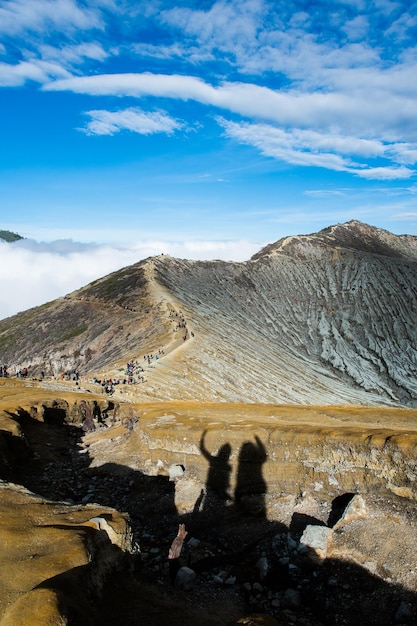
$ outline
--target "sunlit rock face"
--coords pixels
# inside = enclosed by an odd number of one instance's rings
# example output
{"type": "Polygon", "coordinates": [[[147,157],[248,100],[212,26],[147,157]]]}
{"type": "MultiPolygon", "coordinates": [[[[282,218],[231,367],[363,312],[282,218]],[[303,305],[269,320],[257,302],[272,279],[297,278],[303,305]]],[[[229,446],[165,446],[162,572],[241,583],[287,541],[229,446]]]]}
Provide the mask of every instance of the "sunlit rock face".
{"type": "MultiPolygon", "coordinates": [[[[328,501],[345,492],[371,493],[391,493],[413,499],[417,498],[417,476],[415,472],[415,458],[417,447],[417,410],[338,407],[301,407],[225,404],[155,403],[137,406],[138,424],[112,456],[114,462],[129,465],[147,473],[170,475],[180,483],[188,479],[195,481],[193,497],[209,482],[212,473],[217,491],[223,491],[234,499],[259,492],[266,496],[264,507],[270,506],[271,516],[277,500],[282,496],[300,494],[317,496],[328,501]],[[174,472],[177,467],[182,471],[174,472]]],[[[111,451],[104,431],[88,435],[89,449],[93,465],[101,465],[111,451]]]]}
{"type": "Polygon", "coordinates": [[[95,619],[90,597],[98,598],[107,579],[111,572],[121,568],[124,554],[130,549],[127,518],[116,511],[96,505],[77,506],[62,502],[54,502],[36,495],[17,485],[5,483],[0,485],[0,544],[1,562],[0,625],[5,626],[78,623],[83,624],[95,619]],[[101,521],[104,529],[100,529],[101,521]]]}
{"type": "Polygon", "coordinates": [[[182,400],[283,403],[292,404],[342,404],[415,406],[417,399],[417,328],[414,320],[417,307],[417,238],[409,236],[399,236],[356,222],[349,222],[310,235],[286,238],[268,246],[246,263],[192,261],[162,256],[149,259],[103,278],[63,298],[0,322],[4,358],[12,371],[20,365],[29,365],[35,374],[58,375],[67,369],[77,368],[85,375],[121,375],[128,360],[163,350],[164,358],[146,368],[147,384],[132,392],[135,399],[182,400]]]}
{"type": "Polygon", "coordinates": [[[83,459],[78,464],[76,443],[82,435],[81,425],[82,419],[79,404],[66,398],[54,398],[27,388],[18,381],[2,379],[0,406],[0,567],[0,626],[52,624],[93,624],[97,617],[94,606],[99,600],[109,576],[124,568],[126,555],[132,551],[131,532],[127,515],[105,505],[84,503],[81,498],[75,498],[73,486],[79,484],[81,489],[86,489],[86,478],[82,476],[82,468],[87,466],[83,459]]]}

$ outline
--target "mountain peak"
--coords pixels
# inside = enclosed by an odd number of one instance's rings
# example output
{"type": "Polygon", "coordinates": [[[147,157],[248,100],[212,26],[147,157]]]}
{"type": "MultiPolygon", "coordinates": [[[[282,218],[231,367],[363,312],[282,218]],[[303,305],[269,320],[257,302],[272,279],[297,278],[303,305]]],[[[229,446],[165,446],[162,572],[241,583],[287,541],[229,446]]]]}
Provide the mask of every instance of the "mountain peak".
{"type": "Polygon", "coordinates": [[[327,227],[316,233],[305,235],[289,236],[267,246],[253,256],[252,261],[264,257],[279,254],[283,254],[297,258],[304,258],[315,259],[332,257],[336,251],[342,249],[375,255],[380,255],[392,258],[417,258],[417,237],[409,235],[396,235],[384,230],[361,222],[357,220],[351,220],[344,223],[327,227]]]}

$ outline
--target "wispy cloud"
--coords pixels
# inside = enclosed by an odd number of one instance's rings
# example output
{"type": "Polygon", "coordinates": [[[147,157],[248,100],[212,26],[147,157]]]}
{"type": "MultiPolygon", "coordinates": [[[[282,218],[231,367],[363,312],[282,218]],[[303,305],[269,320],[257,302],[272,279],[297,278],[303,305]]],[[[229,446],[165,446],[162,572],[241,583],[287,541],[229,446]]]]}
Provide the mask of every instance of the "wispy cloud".
{"type": "Polygon", "coordinates": [[[5,87],[22,86],[28,81],[32,81],[41,84],[54,79],[60,79],[69,77],[70,73],[61,65],[52,61],[47,61],[37,58],[29,58],[28,60],[20,62],[16,64],[0,63],[0,87],[5,87]]]}
{"type": "Polygon", "coordinates": [[[393,105],[401,99],[399,95],[391,96],[391,102],[385,98],[373,98],[365,94],[329,93],[301,93],[295,90],[285,92],[246,83],[224,83],[218,86],[214,86],[194,76],[145,74],[102,75],[91,77],[76,77],[55,81],[44,86],[44,90],[57,91],[66,90],[93,95],[111,95],[140,97],[149,96],[180,100],[194,100],[200,103],[217,107],[242,116],[271,121],[275,125],[270,127],[244,122],[222,122],[229,136],[258,148],[266,155],[297,165],[313,165],[337,171],[348,171],[362,177],[388,179],[411,177],[414,172],[403,165],[412,165],[416,162],[417,144],[408,141],[417,136],[414,120],[411,116],[410,102],[406,97],[402,99],[401,109],[393,105]],[[394,164],[374,165],[356,162],[358,158],[389,158],[394,164]],[[347,154],[352,155],[352,160],[346,158],[347,154]]]}
{"type": "Polygon", "coordinates": [[[173,61],[180,59],[185,61],[190,64],[197,65],[203,62],[211,61],[215,60],[215,56],[213,53],[202,50],[201,47],[197,46],[184,45],[178,42],[175,42],[169,45],[159,45],[144,43],[134,44],[132,47],[133,52],[140,57],[148,57],[153,59],[173,61]]]}
{"type": "Polygon", "coordinates": [[[329,135],[298,129],[287,131],[264,124],[235,123],[219,118],[219,122],[224,126],[227,135],[240,141],[256,147],[265,155],[296,165],[320,167],[331,170],[349,172],[363,178],[387,180],[410,178],[415,172],[407,168],[387,165],[382,167],[370,167],[365,162],[361,164],[344,155],[354,155],[362,157],[385,157],[386,148],[380,141],[361,140],[354,137],[345,137],[335,134],[329,135]]]}
{"type": "Polygon", "coordinates": [[[87,60],[104,61],[109,55],[109,53],[105,51],[100,43],[96,42],[86,42],[78,44],[59,47],[57,47],[50,45],[41,45],[39,48],[39,52],[42,58],[42,59],[55,62],[65,66],[65,67],[77,65],[87,60]]]}
{"type": "Polygon", "coordinates": [[[311,190],[307,190],[304,192],[304,196],[305,195],[313,197],[324,198],[334,196],[342,196],[346,195],[346,192],[342,190],[336,190],[338,189],[333,190],[323,189],[313,189],[311,190]]]}
{"type": "Polygon", "coordinates": [[[105,6],[114,7],[113,0],[99,0],[82,5],[76,0],[12,0],[0,0],[0,37],[2,37],[2,53],[8,56],[8,61],[0,65],[0,86],[22,86],[28,81],[43,83],[51,80],[70,76],[70,72],[87,59],[101,62],[109,55],[97,41],[85,41],[82,37],[89,37],[90,32],[102,33],[105,28],[105,22],[100,9],[105,6]]]}
{"type": "Polygon", "coordinates": [[[208,11],[185,8],[174,8],[162,12],[162,19],[172,26],[176,27],[186,34],[195,38],[201,47],[212,50],[217,49],[231,52],[240,47],[246,49],[252,42],[256,41],[258,29],[261,29],[264,17],[269,13],[266,9],[267,3],[262,0],[241,0],[237,3],[221,0],[214,3],[208,11]]]}
{"type": "Polygon", "coordinates": [[[388,166],[384,167],[376,167],[359,170],[352,170],[358,176],[370,180],[384,180],[388,181],[390,180],[407,179],[416,174],[415,172],[405,167],[393,167],[388,166]]]}
{"type": "Polygon", "coordinates": [[[147,135],[157,133],[162,133],[171,134],[182,127],[182,124],[162,112],[145,112],[137,108],[130,108],[119,111],[93,110],[85,112],[91,119],[83,130],[88,134],[103,135],[113,135],[124,130],[140,134],[147,135]]]}
{"type": "Polygon", "coordinates": [[[409,219],[416,220],[417,218],[417,212],[410,212],[408,213],[400,213],[395,216],[397,220],[411,220],[409,219]]]}
{"type": "Polygon", "coordinates": [[[2,2],[0,9],[0,32],[9,35],[21,34],[27,31],[32,32],[40,32],[48,28],[59,29],[80,29],[103,28],[104,24],[99,12],[94,8],[81,7],[77,0],[35,0],[10,0],[2,2]]]}

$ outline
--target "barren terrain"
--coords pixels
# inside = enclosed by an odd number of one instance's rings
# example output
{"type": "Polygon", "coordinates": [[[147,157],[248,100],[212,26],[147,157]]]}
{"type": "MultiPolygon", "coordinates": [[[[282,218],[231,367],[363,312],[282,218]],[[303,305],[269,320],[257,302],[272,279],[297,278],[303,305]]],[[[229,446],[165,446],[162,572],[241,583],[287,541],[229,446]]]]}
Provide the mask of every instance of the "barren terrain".
{"type": "Polygon", "coordinates": [[[138,399],[217,401],[305,404],[347,404],[414,407],[417,401],[417,333],[415,321],[417,306],[417,238],[401,237],[355,222],[350,222],[308,236],[287,238],[266,248],[245,263],[191,261],[163,256],[149,259],[98,280],[66,297],[0,321],[0,354],[12,373],[27,366],[31,374],[58,377],[63,372],[77,370],[81,375],[124,378],[128,361],[137,361],[145,371],[146,385],[138,384],[133,394],[138,399]]]}
{"type": "Polygon", "coordinates": [[[266,248],[246,263],[194,262],[161,255],[115,273],[62,298],[0,322],[0,350],[9,375],[0,379],[0,431],[1,547],[0,626],[131,624],[201,626],[241,624],[332,626],[417,624],[417,512],[416,465],[417,431],[416,238],[395,236],[353,221],[308,236],[287,238],[266,248]],[[187,589],[171,584],[167,552],[181,522],[188,530],[180,561],[196,572],[187,589]]]}
{"type": "Polygon", "coordinates": [[[73,387],[73,382],[49,382],[49,390],[30,380],[3,379],[1,387],[2,546],[3,579],[0,612],[5,610],[2,626],[40,624],[40,604],[54,624],[136,624],[139,619],[156,626],[163,623],[214,626],[254,614],[276,619],[278,624],[326,625],[335,624],[413,624],[417,607],[416,588],[417,512],[415,484],[415,455],[417,439],[417,411],[412,409],[179,402],[135,403],[108,397],[73,387]],[[189,536],[181,560],[195,568],[199,576],[190,592],[177,589],[170,584],[167,560],[168,549],[179,523],[185,523],[189,536]],[[303,545],[304,529],[326,529],[325,559],[303,545]],[[354,496],[362,500],[339,527],[334,524],[354,496]],[[114,543],[99,529],[100,523],[109,526],[114,543]],[[219,496],[219,485],[227,485],[228,499],[219,496]],[[90,423],[86,407],[97,412],[90,423]],[[231,450],[226,460],[221,457],[226,445],[231,450]]]}

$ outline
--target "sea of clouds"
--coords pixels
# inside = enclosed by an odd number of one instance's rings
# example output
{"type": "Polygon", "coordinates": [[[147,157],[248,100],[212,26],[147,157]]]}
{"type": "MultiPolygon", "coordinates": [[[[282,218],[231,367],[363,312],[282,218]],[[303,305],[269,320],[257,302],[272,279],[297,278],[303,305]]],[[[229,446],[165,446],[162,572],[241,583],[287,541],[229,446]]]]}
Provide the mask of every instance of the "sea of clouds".
{"type": "Polygon", "coordinates": [[[232,241],[190,241],[184,242],[148,241],[139,242],[126,248],[109,245],[101,245],[76,242],[72,240],[59,240],[48,242],[39,242],[29,239],[23,239],[12,243],[0,242],[0,319],[4,319],[17,313],[53,300],[67,294],[115,271],[155,255],[168,254],[174,257],[199,260],[213,260],[246,261],[261,248],[263,244],[246,240],[232,241]]]}

